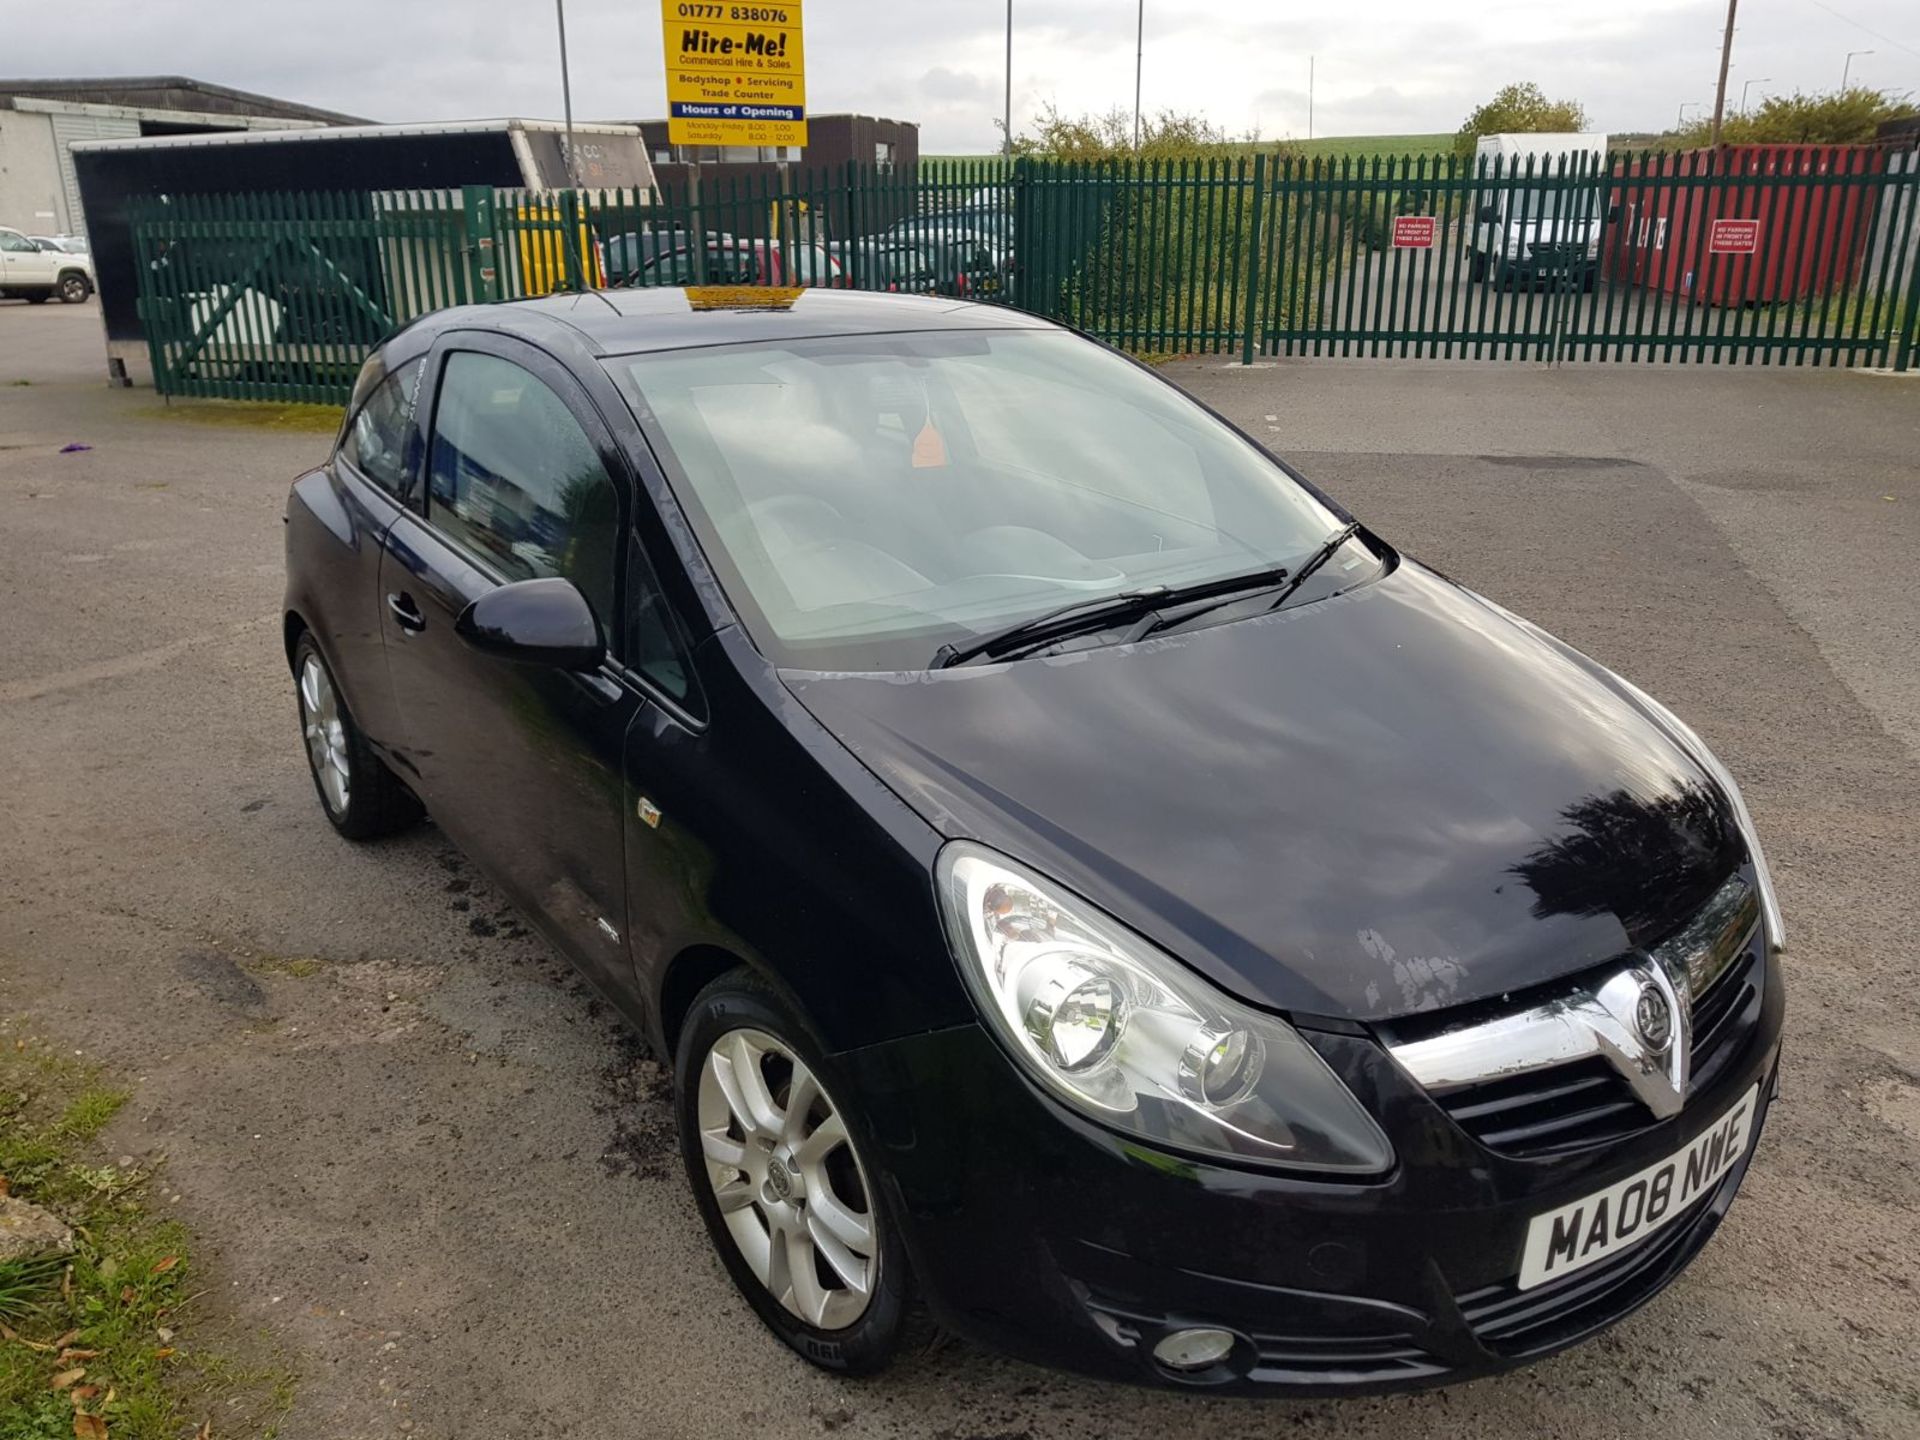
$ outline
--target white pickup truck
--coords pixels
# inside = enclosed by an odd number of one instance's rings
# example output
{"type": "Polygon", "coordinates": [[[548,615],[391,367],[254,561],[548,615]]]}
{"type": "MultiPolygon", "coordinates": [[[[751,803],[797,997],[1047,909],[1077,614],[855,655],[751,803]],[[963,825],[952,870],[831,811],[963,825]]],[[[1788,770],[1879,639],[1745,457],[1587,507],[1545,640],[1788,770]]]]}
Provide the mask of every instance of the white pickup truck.
{"type": "Polygon", "coordinates": [[[83,302],[92,294],[96,284],[90,256],[42,249],[31,238],[16,230],[0,227],[0,297],[25,298],[34,304],[56,297],[67,303],[83,302]]]}

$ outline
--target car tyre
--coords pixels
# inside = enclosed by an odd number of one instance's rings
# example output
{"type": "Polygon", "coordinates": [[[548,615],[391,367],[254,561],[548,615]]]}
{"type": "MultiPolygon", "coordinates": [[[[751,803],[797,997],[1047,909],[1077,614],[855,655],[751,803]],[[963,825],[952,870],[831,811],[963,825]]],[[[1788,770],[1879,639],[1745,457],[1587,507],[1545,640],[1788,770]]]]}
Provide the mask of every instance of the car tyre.
{"type": "Polygon", "coordinates": [[[356,841],[377,838],[405,828],[421,818],[421,803],[377,756],[355,724],[329,668],[310,634],[303,634],[296,647],[293,664],[302,734],[314,786],[328,820],[341,835],[356,841]]]}
{"type": "Polygon", "coordinates": [[[71,304],[84,302],[92,293],[92,288],[86,277],[78,272],[68,272],[60,277],[57,287],[58,294],[63,303],[71,304]]]}
{"type": "Polygon", "coordinates": [[[1484,252],[1474,251],[1470,253],[1468,274],[1470,282],[1478,283],[1486,281],[1488,270],[1488,257],[1484,252]]]}
{"type": "Polygon", "coordinates": [[[719,977],[698,994],[681,1029],[675,1059],[675,1101],[683,1159],[698,1208],[730,1277],[761,1320],[796,1353],[821,1369],[847,1376],[871,1374],[885,1367],[909,1340],[931,1328],[919,1310],[903,1242],[888,1209],[863,1122],[847,1105],[852,1091],[790,1005],[744,966],[719,977]]]}

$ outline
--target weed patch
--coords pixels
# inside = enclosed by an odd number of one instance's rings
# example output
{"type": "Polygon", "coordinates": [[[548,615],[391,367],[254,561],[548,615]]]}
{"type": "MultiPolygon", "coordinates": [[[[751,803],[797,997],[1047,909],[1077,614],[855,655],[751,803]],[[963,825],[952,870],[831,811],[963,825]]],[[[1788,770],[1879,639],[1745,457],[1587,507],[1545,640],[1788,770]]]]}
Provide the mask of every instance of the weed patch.
{"type": "Polygon", "coordinates": [[[152,1216],[145,1202],[153,1169],[142,1163],[100,1164],[87,1148],[130,1097],[95,1066],[82,1063],[37,1040],[18,1038],[18,1026],[0,1026],[0,1192],[45,1207],[74,1229],[74,1249],[67,1255],[32,1256],[0,1264],[0,1440],[178,1440],[183,1435],[270,1436],[292,1401],[291,1379],[284,1371],[239,1365],[197,1337],[196,1292],[189,1236],[180,1224],[152,1216]]]}

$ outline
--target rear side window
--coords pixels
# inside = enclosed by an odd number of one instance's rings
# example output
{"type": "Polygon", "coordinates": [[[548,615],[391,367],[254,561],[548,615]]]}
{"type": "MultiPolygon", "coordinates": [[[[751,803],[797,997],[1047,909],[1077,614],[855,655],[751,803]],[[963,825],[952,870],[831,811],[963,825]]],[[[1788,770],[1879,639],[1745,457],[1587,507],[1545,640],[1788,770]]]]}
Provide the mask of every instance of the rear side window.
{"type": "Polygon", "coordinates": [[[610,636],[613,632],[615,569],[619,561],[617,493],[584,429],[563,400],[536,376],[512,362],[485,354],[458,351],[448,358],[437,402],[430,456],[429,521],[458,545],[480,557],[510,580],[557,577],[570,579],[588,599],[610,636]]]}
{"type": "Polygon", "coordinates": [[[376,387],[357,410],[342,439],[337,455],[381,489],[397,497],[404,493],[414,465],[408,450],[414,398],[423,361],[416,359],[398,368],[376,387]]]}

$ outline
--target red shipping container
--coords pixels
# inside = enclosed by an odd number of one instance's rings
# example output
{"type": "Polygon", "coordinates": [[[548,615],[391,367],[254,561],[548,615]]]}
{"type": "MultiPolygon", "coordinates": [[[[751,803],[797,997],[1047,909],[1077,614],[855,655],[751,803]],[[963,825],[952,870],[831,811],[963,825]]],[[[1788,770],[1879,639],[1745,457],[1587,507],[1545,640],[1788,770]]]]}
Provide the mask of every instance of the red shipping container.
{"type": "Polygon", "coordinates": [[[1872,224],[1876,186],[1839,177],[1878,175],[1885,169],[1885,155],[1873,147],[1846,145],[1732,145],[1646,157],[1615,165],[1607,239],[1603,247],[1602,272],[1606,278],[1721,306],[1809,299],[1843,290],[1858,278],[1872,224]]]}

